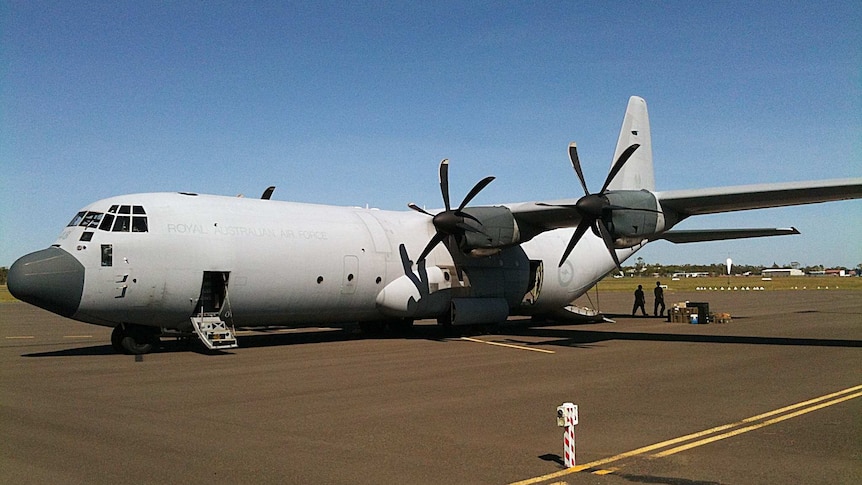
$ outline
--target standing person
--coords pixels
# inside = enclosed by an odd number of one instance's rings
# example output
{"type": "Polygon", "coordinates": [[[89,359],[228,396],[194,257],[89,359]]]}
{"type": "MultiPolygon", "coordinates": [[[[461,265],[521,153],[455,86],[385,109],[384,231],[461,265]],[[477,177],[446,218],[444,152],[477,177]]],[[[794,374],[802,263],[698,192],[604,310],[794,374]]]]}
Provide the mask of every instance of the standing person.
{"type": "Polygon", "coordinates": [[[654,292],[655,299],[654,310],[654,316],[663,316],[665,311],[665,307],[663,289],[661,286],[661,282],[657,280],[656,285],[654,292]],[[661,312],[658,311],[659,306],[661,307],[661,312]]]}
{"type": "Polygon", "coordinates": [[[641,309],[643,316],[647,316],[647,312],[645,310],[645,297],[642,285],[638,285],[637,289],[634,293],[635,298],[634,305],[632,311],[633,317],[636,313],[636,311],[639,307],[641,309]]]}

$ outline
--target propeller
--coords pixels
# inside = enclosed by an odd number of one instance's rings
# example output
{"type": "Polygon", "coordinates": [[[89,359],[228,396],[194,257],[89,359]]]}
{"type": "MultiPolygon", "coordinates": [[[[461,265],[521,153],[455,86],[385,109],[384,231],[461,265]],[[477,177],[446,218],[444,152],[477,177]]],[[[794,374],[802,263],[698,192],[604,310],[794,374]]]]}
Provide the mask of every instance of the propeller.
{"type": "Polygon", "coordinates": [[[637,144],[632,144],[622,152],[613,165],[600,191],[592,194],[587,187],[578,156],[576,143],[571,143],[569,147],[569,157],[585,193],[574,205],[561,205],[577,211],[581,219],[566,248],[559,263],[559,267],[563,264],[587,230],[592,229],[593,233],[602,239],[617,267],[621,270],[621,265],[614,248],[614,237],[606,224],[606,220],[614,210],[634,210],[654,212],[659,212],[652,210],[617,206],[610,203],[606,195],[608,187],[632,155],[641,146],[637,144]]]}
{"type": "Polygon", "coordinates": [[[447,241],[447,246],[452,247],[457,244],[457,238],[464,235],[468,231],[472,232],[483,233],[483,231],[467,223],[468,218],[481,226],[481,222],[473,216],[463,211],[469,202],[496,177],[491,176],[484,178],[474,185],[456,209],[451,208],[449,195],[448,172],[449,160],[445,159],[440,162],[439,174],[440,184],[445,210],[437,214],[432,214],[421,208],[414,203],[410,202],[407,206],[418,212],[431,216],[436,232],[418,258],[417,262],[424,261],[427,256],[440,242],[447,241]]]}

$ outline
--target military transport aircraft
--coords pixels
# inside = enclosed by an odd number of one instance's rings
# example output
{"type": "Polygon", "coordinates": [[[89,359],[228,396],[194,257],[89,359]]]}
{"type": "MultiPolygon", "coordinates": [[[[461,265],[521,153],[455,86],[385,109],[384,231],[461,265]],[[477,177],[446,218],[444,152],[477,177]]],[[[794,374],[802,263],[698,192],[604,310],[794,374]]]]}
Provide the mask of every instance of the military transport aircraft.
{"type": "Polygon", "coordinates": [[[197,335],[209,349],[236,347],[234,328],[278,325],[305,326],[357,322],[366,329],[380,328],[384,321],[396,327],[409,327],[415,319],[435,318],[445,325],[501,322],[511,315],[554,316],[648,242],[662,239],[677,243],[792,234],[799,234],[795,228],[672,231],[675,224],[693,215],[861,198],[862,178],[689,190],[655,191],[648,109],[642,97],[630,98],[610,170],[601,189],[592,192],[586,185],[575,144],[569,145],[569,157],[585,195],[575,199],[471,207],[470,202],[494,177],[483,178],[455,207],[450,201],[447,159],[439,167],[443,209],[429,212],[411,203],[411,211],[392,211],[271,201],[272,186],[258,199],[215,196],[185,192],[123,195],[94,202],[77,213],[52,246],[19,258],[8,271],[8,288],[15,297],[58,314],[87,323],[113,327],[112,343],[116,351],[137,354],[152,352],[163,335],[197,335]]]}

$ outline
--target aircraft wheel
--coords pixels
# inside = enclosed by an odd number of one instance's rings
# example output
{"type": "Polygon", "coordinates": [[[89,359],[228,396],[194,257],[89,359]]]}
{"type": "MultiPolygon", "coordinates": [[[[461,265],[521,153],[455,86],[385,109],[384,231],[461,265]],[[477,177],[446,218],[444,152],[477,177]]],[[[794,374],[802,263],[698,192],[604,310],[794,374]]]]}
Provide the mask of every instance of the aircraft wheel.
{"type": "Polygon", "coordinates": [[[135,325],[122,325],[115,327],[112,336],[112,346],[115,340],[118,341],[121,351],[126,354],[135,355],[147,354],[158,348],[160,341],[157,329],[153,328],[135,325]]]}
{"type": "Polygon", "coordinates": [[[398,335],[405,335],[410,333],[413,329],[413,325],[414,321],[411,319],[399,319],[397,320],[389,321],[388,324],[390,330],[394,333],[398,335]]]}
{"type": "Polygon", "coordinates": [[[125,334],[121,324],[113,328],[111,335],[111,344],[113,349],[118,353],[124,353],[126,352],[122,344],[122,340],[125,334]]]}
{"type": "Polygon", "coordinates": [[[360,322],[360,328],[363,334],[375,336],[381,335],[383,333],[385,326],[384,322],[380,321],[372,321],[368,322],[360,322]]]}

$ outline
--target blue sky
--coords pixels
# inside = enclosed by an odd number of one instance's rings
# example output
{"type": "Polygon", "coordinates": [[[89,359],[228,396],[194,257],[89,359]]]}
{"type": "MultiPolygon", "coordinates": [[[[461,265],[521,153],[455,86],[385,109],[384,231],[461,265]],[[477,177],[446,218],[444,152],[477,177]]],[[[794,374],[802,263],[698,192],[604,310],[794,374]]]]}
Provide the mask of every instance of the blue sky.
{"type": "MultiPolygon", "coordinates": [[[[569,141],[577,141],[589,186],[597,190],[607,174],[628,96],[642,95],[649,104],[657,185],[659,190],[862,176],[862,2],[543,2],[531,7],[527,2],[61,2],[18,1],[0,3],[0,265],[9,266],[18,256],[50,245],[78,209],[97,199],[125,193],[183,190],[214,194],[258,196],[267,185],[278,186],[273,199],[403,209],[408,201],[439,208],[438,160],[449,157],[452,198],[458,200],[480,177],[498,177],[473,203],[481,204],[577,197],[583,194],[566,156],[569,141]]],[[[638,253],[649,263],[717,263],[728,257],[745,264],[789,263],[856,266],[862,259],[862,200],[692,218],[678,228],[798,226],[801,236],[746,241],[677,245],[659,241],[638,253]]]]}

